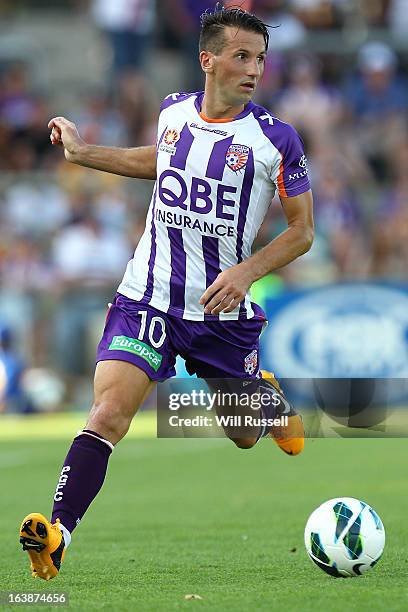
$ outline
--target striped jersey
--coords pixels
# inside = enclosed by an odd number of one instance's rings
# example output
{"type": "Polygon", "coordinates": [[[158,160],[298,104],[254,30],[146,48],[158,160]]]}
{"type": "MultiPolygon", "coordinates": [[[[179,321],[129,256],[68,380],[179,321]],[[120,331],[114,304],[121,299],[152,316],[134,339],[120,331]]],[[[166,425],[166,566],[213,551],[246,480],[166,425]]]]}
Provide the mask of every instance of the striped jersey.
{"type": "Polygon", "coordinates": [[[294,128],[274,117],[264,108],[250,102],[241,113],[232,120],[209,121],[200,113],[204,93],[172,94],[163,101],[158,124],[157,157],[157,176],[144,232],[117,291],[132,299],[148,304],[163,312],[189,320],[220,320],[253,318],[254,314],[249,293],[234,312],[217,315],[204,315],[203,306],[199,304],[200,297],[220,272],[243,261],[251,255],[251,247],[276,191],[283,197],[295,196],[310,190],[310,185],[302,143],[294,128]]]}

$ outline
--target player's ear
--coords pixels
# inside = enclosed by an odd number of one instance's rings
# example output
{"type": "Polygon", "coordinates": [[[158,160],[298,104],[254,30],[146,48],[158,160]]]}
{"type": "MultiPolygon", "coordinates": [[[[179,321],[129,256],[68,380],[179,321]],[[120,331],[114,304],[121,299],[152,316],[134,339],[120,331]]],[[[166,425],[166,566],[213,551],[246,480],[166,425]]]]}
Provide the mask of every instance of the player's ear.
{"type": "Polygon", "coordinates": [[[214,54],[208,51],[202,51],[201,50],[200,55],[199,57],[201,66],[204,72],[208,74],[213,72],[214,66],[214,58],[215,58],[214,54]]]}

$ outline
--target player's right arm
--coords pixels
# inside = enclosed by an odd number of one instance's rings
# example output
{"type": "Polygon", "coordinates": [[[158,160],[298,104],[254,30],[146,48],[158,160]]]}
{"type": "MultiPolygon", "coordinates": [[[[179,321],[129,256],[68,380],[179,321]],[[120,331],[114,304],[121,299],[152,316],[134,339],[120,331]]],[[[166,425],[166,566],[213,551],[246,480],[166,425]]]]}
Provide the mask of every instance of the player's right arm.
{"type": "Polygon", "coordinates": [[[63,146],[66,161],[83,166],[119,175],[135,178],[156,180],[156,149],[155,145],[133,148],[123,148],[100,146],[87,144],[80,136],[75,124],[62,117],[55,117],[47,124],[51,131],[50,138],[52,145],[63,146]]]}

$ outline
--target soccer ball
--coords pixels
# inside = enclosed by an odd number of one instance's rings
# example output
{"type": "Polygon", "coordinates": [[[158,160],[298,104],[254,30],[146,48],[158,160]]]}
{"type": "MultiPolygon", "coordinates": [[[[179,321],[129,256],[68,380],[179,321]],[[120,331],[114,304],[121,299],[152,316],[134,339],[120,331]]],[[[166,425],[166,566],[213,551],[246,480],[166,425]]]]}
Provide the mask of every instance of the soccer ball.
{"type": "Polygon", "coordinates": [[[324,571],[334,577],[350,577],[362,575],[375,566],[381,557],[383,552],[385,541],[385,531],[381,520],[376,512],[367,504],[354,498],[344,497],[329,500],[320,505],[310,516],[306,524],[304,537],[306,549],[312,561],[324,571]]]}

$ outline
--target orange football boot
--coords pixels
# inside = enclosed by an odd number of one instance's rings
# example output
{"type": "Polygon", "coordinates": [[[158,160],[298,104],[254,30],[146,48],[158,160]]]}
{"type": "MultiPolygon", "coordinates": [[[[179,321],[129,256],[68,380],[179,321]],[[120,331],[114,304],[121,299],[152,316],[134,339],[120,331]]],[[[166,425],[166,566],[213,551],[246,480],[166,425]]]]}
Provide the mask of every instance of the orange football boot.
{"type": "Polygon", "coordinates": [[[65,543],[63,535],[58,526],[59,520],[58,518],[55,524],[51,524],[41,513],[31,513],[23,519],[20,529],[20,541],[24,551],[27,551],[30,558],[31,564],[32,576],[48,580],[55,577],[59,572],[60,566],[65,554],[65,543]]]}
{"type": "MultiPolygon", "coordinates": [[[[278,445],[284,452],[290,455],[297,455],[301,453],[304,447],[304,430],[302,417],[294,411],[293,407],[289,405],[287,401],[285,401],[286,405],[290,408],[288,415],[288,426],[273,426],[269,435],[278,445]]],[[[269,382],[278,392],[284,399],[284,394],[278,382],[273,373],[263,370],[261,370],[262,379],[269,382]]],[[[283,414],[277,414],[276,417],[283,416],[283,414]]]]}

